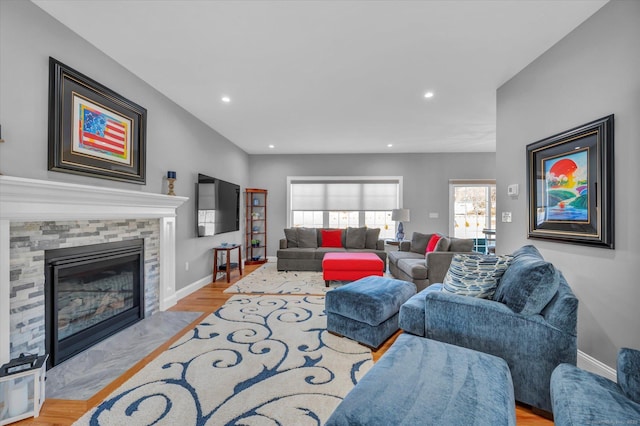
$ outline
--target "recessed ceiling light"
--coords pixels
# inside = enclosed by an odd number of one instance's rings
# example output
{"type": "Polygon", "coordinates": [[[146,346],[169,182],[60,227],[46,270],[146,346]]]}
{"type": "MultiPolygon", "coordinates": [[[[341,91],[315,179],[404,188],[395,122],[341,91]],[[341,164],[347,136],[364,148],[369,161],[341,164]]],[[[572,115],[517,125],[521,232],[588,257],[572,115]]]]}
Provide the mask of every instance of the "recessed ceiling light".
{"type": "Polygon", "coordinates": [[[272,149],[276,147],[272,144],[271,144],[267,146],[269,147],[267,148],[272,149]]]}
{"type": "Polygon", "coordinates": [[[228,103],[232,100],[227,96],[224,96],[221,98],[222,102],[227,103],[228,103]]]}
{"type": "Polygon", "coordinates": [[[393,144],[389,143],[391,144],[387,144],[388,149],[389,148],[393,147],[393,144]]]}
{"type": "Polygon", "coordinates": [[[426,98],[432,98],[434,95],[434,93],[430,91],[429,91],[424,94],[425,99],[426,98]]]}

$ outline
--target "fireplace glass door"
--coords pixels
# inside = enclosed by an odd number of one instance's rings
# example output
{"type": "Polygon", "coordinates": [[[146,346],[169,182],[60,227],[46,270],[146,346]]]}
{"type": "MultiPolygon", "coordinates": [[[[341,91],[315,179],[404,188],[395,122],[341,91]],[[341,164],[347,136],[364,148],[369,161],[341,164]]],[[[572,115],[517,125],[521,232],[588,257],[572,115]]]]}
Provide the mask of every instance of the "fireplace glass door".
{"type": "Polygon", "coordinates": [[[47,311],[47,339],[53,366],[143,318],[143,240],[129,241],[47,251],[48,278],[50,282],[47,286],[48,294],[46,305],[47,311]]]}

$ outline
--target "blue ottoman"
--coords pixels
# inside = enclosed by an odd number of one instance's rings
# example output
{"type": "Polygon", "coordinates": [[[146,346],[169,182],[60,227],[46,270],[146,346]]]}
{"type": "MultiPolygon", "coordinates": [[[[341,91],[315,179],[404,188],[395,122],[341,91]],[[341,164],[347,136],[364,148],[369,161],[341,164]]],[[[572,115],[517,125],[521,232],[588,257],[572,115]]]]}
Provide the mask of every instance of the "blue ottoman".
{"type": "Polygon", "coordinates": [[[416,293],[416,285],[406,281],[376,276],[369,276],[332,290],[326,293],[325,302],[325,309],[327,317],[327,327],[328,331],[347,337],[373,348],[377,348],[387,339],[398,330],[398,313],[401,305],[416,293]]]}
{"type": "Polygon", "coordinates": [[[515,425],[515,401],[512,381],[507,363],[501,358],[464,348],[403,333],[390,348],[347,395],[328,419],[324,426],[385,425],[515,425]]]}

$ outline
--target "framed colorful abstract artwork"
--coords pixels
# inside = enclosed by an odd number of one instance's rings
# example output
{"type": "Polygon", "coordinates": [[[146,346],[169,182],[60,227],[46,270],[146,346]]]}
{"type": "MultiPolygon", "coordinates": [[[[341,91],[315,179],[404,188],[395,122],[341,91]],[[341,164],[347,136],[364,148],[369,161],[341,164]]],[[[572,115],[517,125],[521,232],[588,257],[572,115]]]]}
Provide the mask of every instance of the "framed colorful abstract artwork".
{"type": "Polygon", "coordinates": [[[527,178],[529,213],[528,238],[551,240],[614,249],[614,191],[613,156],[614,116],[610,115],[543,140],[527,145],[527,178]]]}
{"type": "Polygon", "coordinates": [[[49,62],[49,140],[48,169],[58,171],[141,184],[145,183],[146,137],[146,109],[119,95],[108,88],[50,57],[49,62]]]}

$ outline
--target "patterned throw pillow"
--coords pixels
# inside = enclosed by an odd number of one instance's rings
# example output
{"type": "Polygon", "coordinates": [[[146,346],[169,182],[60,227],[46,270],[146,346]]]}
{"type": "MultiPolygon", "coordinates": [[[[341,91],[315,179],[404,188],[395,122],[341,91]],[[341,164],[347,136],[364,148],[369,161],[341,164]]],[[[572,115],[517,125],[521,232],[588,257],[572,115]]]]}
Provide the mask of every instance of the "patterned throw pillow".
{"type": "Polygon", "coordinates": [[[442,291],[468,296],[491,299],[495,291],[499,281],[512,260],[512,256],[492,256],[478,255],[456,254],[453,257],[448,271],[443,281],[443,286],[442,291]]]}

